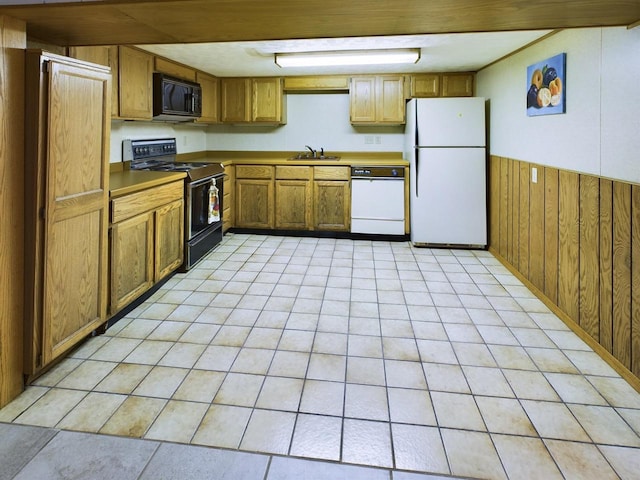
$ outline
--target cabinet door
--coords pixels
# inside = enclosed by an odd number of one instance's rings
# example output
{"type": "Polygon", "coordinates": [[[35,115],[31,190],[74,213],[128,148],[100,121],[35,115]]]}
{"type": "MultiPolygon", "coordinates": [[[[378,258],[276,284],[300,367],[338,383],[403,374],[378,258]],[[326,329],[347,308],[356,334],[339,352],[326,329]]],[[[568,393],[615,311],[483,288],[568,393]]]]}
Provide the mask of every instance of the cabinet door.
{"type": "Polygon", "coordinates": [[[145,292],[154,284],[154,271],[153,212],[148,212],[112,225],[111,232],[111,278],[110,311],[112,315],[145,292]]]}
{"type": "Polygon", "coordinates": [[[283,94],[282,79],[278,78],[254,78],[252,81],[252,115],[251,119],[253,122],[276,123],[281,123],[283,116],[283,94]]]}
{"type": "Polygon", "coordinates": [[[196,81],[196,71],[192,68],[186,66],[161,57],[155,57],[155,67],[154,71],[164,73],[171,76],[191,81],[196,81]]]}
{"type": "Polygon", "coordinates": [[[250,121],[251,117],[251,80],[246,78],[221,78],[220,83],[221,121],[229,123],[241,123],[250,121]]]}
{"type": "Polygon", "coordinates": [[[374,123],[376,120],[376,112],[375,77],[372,76],[368,77],[352,77],[350,87],[350,120],[352,124],[365,123],[374,123]]]}
{"type": "Polygon", "coordinates": [[[197,122],[204,123],[218,123],[220,119],[219,104],[219,79],[201,72],[197,72],[196,80],[200,84],[202,91],[202,112],[201,117],[197,119],[197,122]]]}
{"type": "Polygon", "coordinates": [[[153,114],[152,91],[153,57],[152,55],[142,51],[128,47],[121,46],[119,49],[119,116],[123,118],[132,119],[150,120],[153,114]]]}
{"type": "Polygon", "coordinates": [[[109,155],[111,75],[101,70],[50,60],[48,71],[48,108],[46,122],[48,126],[45,148],[46,167],[44,173],[44,203],[42,211],[44,215],[42,278],[35,281],[42,281],[42,365],[46,364],[70,348],[106,320],[107,298],[109,155]]]}
{"type": "Polygon", "coordinates": [[[315,230],[345,231],[349,231],[350,227],[350,187],[348,181],[320,181],[316,180],[314,183],[314,203],[315,217],[314,226],[315,230]]]}
{"type": "Polygon", "coordinates": [[[223,205],[223,232],[225,232],[235,225],[235,167],[232,165],[226,165],[225,169],[223,205]]]}
{"type": "Polygon", "coordinates": [[[154,273],[156,282],[160,280],[176,269],[183,263],[184,255],[184,204],[183,200],[177,200],[156,210],[155,215],[155,264],[154,273]]]}
{"type": "Polygon", "coordinates": [[[377,98],[376,115],[376,121],[379,123],[394,124],[405,124],[404,78],[403,76],[392,75],[394,76],[383,76],[377,77],[376,94],[377,98]]]}
{"type": "Polygon", "coordinates": [[[440,74],[422,74],[420,75],[413,75],[411,78],[411,97],[416,98],[423,98],[438,97],[440,94],[440,74]]]}
{"type": "Polygon", "coordinates": [[[276,180],[275,185],[276,208],[275,217],[275,228],[280,229],[307,230],[311,228],[311,183],[307,180],[276,180]]]}
{"type": "Polygon", "coordinates": [[[269,229],[273,228],[274,223],[273,218],[274,203],[273,184],[273,180],[247,179],[240,179],[236,178],[236,226],[242,228],[264,228],[269,229]]]}
{"type": "Polygon", "coordinates": [[[76,47],[69,47],[69,55],[74,58],[110,67],[112,76],[111,117],[118,117],[119,112],[118,93],[118,46],[78,46],[76,47]]]}
{"type": "Polygon", "coordinates": [[[460,73],[462,74],[443,74],[442,79],[442,97],[466,97],[473,96],[473,74],[460,73]]]}

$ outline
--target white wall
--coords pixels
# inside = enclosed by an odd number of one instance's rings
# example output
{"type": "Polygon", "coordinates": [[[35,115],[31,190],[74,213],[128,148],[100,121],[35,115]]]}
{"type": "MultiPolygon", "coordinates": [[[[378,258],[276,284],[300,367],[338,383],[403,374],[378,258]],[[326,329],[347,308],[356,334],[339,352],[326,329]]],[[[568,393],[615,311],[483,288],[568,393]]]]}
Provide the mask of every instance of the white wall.
{"type": "Polygon", "coordinates": [[[349,122],[349,95],[345,93],[324,93],[320,94],[286,94],[287,121],[285,125],[274,127],[264,127],[233,125],[215,125],[209,127],[207,135],[207,150],[288,151],[303,151],[307,145],[319,150],[322,146],[326,153],[341,151],[395,151],[399,152],[403,150],[403,127],[353,127],[349,122]],[[377,139],[381,142],[371,144],[366,141],[377,139]]]}
{"type": "Polygon", "coordinates": [[[280,126],[217,125],[180,124],[159,122],[119,121],[112,121],[110,162],[121,162],[122,140],[173,137],[177,139],[178,153],[185,153],[209,150],[256,151],[303,151],[307,145],[319,150],[322,146],[326,153],[348,151],[368,151],[401,152],[403,148],[403,127],[353,127],[349,122],[349,96],[345,93],[329,93],[325,94],[286,94],[287,124],[280,126]]]}
{"type": "Polygon", "coordinates": [[[477,73],[477,95],[486,97],[489,101],[490,115],[490,154],[633,182],[640,182],[640,53],[640,28],[628,30],[622,27],[565,30],[477,73]],[[531,117],[526,116],[526,94],[530,81],[526,74],[527,66],[563,52],[567,54],[565,91],[566,95],[566,114],[531,117]]]}
{"type": "Polygon", "coordinates": [[[176,138],[178,153],[184,153],[206,151],[206,125],[188,124],[180,124],[160,122],[118,121],[112,121],[111,128],[110,157],[111,162],[118,162],[122,161],[122,140],[129,139],[176,138]]]}

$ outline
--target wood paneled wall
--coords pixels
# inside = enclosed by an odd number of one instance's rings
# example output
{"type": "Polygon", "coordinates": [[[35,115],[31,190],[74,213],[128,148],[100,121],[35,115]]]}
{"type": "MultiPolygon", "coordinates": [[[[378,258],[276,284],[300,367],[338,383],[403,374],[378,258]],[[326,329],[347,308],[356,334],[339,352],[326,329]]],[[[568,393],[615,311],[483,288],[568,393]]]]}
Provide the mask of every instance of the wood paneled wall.
{"type": "Polygon", "coordinates": [[[492,155],[490,159],[490,250],[520,274],[548,304],[553,304],[583,338],[589,337],[610,354],[638,379],[640,375],[640,186],[492,155]],[[533,168],[537,169],[537,182],[533,182],[533,168]]]}
{"type": "Polygon", "coordinates": [[[22,325],[23,319],[23,274],[24,182],[24,50],[26,46],[26,27],[24,22],[6,17],[0,16],[0,207],[2,211],[0,215],[0,408],[17,396],[22,391],[23,385],[22,353],[23,339],[22,325]]]}

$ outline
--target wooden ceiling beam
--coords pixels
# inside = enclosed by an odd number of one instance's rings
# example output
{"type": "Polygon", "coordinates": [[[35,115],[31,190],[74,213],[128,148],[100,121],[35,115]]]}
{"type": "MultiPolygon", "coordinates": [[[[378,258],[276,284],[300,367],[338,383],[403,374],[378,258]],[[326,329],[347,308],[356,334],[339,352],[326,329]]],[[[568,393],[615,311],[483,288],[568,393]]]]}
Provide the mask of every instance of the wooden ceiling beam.
{"type": "Polygon", "coordinates": [[[63,45],[153,44],[348,37],[415,34],[483,32],[633,25],[640,17],[640,0],[393,0],[159,0],[110,0],[76,3],[51,3],[0,7],[0,13],[26,21],[29,36],[63,45]]]}

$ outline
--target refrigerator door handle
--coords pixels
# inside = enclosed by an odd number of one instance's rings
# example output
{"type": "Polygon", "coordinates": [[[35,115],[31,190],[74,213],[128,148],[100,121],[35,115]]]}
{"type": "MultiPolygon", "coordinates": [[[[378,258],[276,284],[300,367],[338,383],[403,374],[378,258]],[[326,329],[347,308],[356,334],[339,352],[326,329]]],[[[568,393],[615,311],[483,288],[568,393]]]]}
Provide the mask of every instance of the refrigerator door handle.
{"type": "Polygon", "coordinates": [[[413,175],[415,179],[415,192],[416,198],[419,197],[419,184],[418,179],[419,165],[420,149],[417,145],[415,148],[414,146],[415,154],[415,174],[413,175]]]}
{"type": "Polygon", "coordinates": [[[420,143],[419,135],[418,114],[418,105],[416,102],[415,115],[415,142],[414,146],[415,152],[415,190],[416,198],[419,197],[419,188],[418,175],[419,165],[420,147],[419,149],[420,143]]]}

